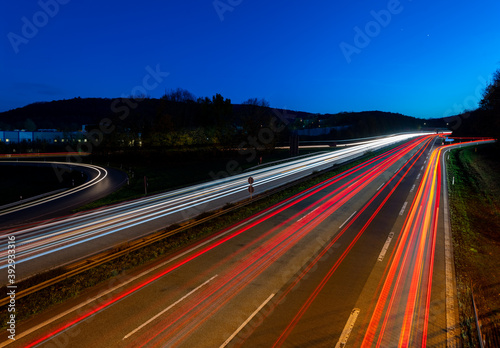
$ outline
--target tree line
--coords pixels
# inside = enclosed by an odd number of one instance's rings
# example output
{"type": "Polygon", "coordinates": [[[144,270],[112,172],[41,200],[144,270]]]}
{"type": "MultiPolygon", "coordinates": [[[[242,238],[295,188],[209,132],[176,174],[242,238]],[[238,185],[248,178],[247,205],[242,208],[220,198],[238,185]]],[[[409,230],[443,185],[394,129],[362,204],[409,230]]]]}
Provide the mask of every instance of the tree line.
{"type": "Polygon", "coordinates": [[[492,79],[483,92],[482,98],[477,109],[476,110],[468,111],[454,117],[450,117],[448,121],[450,122],[453,129],[453,136],[494,137],[492,138],[500,139],[500,69],[493,73],[492,79]]]}
{"type": "MultiPolygon", "coordinates": [[[[304,129],[322,128],[325,130],[321,136],[310,137],[301,135],[301,139],[308,140],[322,139],[329,140],[366,137],[405,131],[414,131],[422,128],[427,121],[399,114],[376,111],[362,112],[346,112],[334,114],[321,114],[273,109],[265,99],[251,98],[240,104],[234,104],[228,99],[219,94],[209,97],[197,98],[190,92],[184,89],[178,88],[167,92],[162,98],[131,97],[122,105],[130,105],[125,116],[114,112],[110,106],[121,100],[101,98],[83,98],[31,104],[22,108],[0,113],[0,130],[23,129],[29,130],[44,129],[56,129],[62,131],[78,131],[84,124],[87,131],[98,128],[103,119],[108,120],[113,124],[113,132],[106,134],[97,150],[110,151],[133,147],[175,149],[209,148],[218,149],[234,149],[245,143],[249,143],[249,139],[272,130],[272,134],[263,146],[269,151],[277,144],[286,144],[291,136],[304,129]]],[[[433,122],[438,126],[442,126],[443,120],[427,120],[428,126],[433,122]]]]}

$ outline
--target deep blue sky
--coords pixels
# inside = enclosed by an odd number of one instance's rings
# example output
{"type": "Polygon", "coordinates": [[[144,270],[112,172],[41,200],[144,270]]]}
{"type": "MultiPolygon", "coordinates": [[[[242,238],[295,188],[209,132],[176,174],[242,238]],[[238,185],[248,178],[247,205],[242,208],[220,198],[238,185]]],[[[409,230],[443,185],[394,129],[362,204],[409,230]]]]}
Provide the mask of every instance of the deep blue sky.
{"type": "Polygon", "coordinates": [[[1,45],[0,50],[0,112],[34,102],[82,97],[119,97],[140,90],[149,68],[170,74],[157,79],[146,79],[150,97],[161,97],[166,90],[179,87],[187,89],[198,97],[211,96],[218,92],[236,104],[254,97],[267,99],[273,107],[320,113],[373,110],[397,112],[418,117],[439,117],[477,106],[479,94],[494,71],[500,68],[500,2],[496,0],[475,1],[463,0],[340,1],[182,0],[171,1],[159,0],[126,1],[104,0],[49,0],[35,1],[20,0],[4,2],[0,16],[1,45]],[[355,42],[356,28],[369,38],[355,42]],[[380,13],[382,24],[376,24],[372,11],[380,13]],[[357,51],[349,55],[344,55],[340,46],[357,51]],[[33,23],[38,25],[37,32],[28,31],[33,23]],[[41,3],[53,4],[46,10],[42,10],[41,3]]]}

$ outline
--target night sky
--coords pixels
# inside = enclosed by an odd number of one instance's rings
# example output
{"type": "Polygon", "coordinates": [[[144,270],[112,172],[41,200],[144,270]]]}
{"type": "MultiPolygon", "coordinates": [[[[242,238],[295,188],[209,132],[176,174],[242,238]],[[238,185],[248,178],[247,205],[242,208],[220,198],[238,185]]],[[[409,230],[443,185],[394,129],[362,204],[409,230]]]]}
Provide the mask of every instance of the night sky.
{"type": "Polygon", "coordinates": [[[345,1],[179,0],[174,1],[156,0],[129,1],[101,0],[4,1],[0,17],[1,42],[0,49],[0,112],[35,102],[84,97],[118,97],[145,92],[152,97],[160,97],[168,90],[180,87],[188,90],[199,98],[219,93],[237,103],[253,98],[265,98],[274,107],[321,113],[375,110],[395,112],[423,118],[451,115],[477,106],[482,91],[494,71],[500,68],[500,2],[496,0],[475,1],[465,0],[446,1],[438,0],[345,1]]]}

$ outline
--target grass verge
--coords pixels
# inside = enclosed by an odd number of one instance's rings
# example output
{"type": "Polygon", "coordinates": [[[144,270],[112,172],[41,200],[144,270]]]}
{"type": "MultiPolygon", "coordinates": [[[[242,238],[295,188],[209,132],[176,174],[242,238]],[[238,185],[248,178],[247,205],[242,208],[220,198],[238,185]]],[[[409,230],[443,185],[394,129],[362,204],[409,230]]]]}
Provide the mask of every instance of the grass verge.
{"type": "Polygon", "coordinates": [[[471,295],[473,291],[483,334],[486,340],[486,346],[500,346],[499,337],[500,317],[500,163],[498,153],[499,149],[497,143],[478,146],[473,146],[451,151],[448,162],[448,179],[450,191],[450,209],[455,261],[462,344],[463,347],[477,347],[479,343],[471,295]]]}

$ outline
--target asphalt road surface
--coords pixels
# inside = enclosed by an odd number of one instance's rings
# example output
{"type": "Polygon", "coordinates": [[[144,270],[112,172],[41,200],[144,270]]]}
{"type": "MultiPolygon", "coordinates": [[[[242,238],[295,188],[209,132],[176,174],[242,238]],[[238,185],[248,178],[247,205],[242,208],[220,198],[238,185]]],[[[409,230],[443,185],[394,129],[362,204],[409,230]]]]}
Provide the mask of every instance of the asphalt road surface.
{"type": "Polygon", "coordinates": [[[445,147],[435,145],[435,136],[426,136],[414,140],[305,191],[260,213],[178,252],[132,272],[123,274],[44,314],[18,325],[12,346],[131,347],[256,347],[409,346],[443,346],[452,341],[454,306],[450,303],[447,241],[443,164],[445,147]]]}
{"type": "MultiPolygon", "coordinates": [[[[251,172],[233,176],[173,191],[69,216],[62,219],[55,219],[3,230],[3,235],[16,236],[16,253],[18,269],[15,275],[21,280],[34,274],[84,258],[127,241],[139,238],[178,222],[190,219],[204,212],[222,207],[228,203],[236,202],[248,198],[248,177],[252,176],[254,180],[253,186],[256,194],[278,187],[318,171],[363,155],[363,154],[400,141],[422,136],[421,133],[401,135],[368,141],[359,145],[255,170],[251,172]]],[[[0,240],[0,284],[5,284],[7,278],[3,277],[7,266],[7,238],[0,240]]]]}

